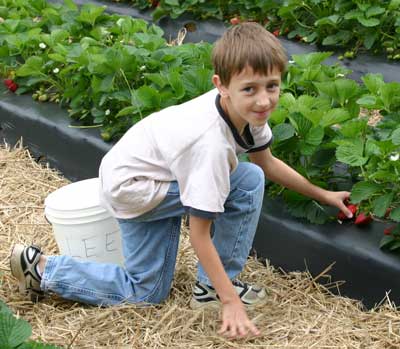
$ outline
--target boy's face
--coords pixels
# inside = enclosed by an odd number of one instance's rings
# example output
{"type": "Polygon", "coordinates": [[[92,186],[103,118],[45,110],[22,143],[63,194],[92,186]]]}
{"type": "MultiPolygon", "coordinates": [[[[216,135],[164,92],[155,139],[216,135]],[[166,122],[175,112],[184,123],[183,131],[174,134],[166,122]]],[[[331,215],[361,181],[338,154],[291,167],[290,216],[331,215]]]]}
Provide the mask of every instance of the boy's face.
{"type": "Polygon", "coordinates": [[[218,75],[213,75],[213,82],[218,89],[221,95],[221,105],[224,110],[229,116],[237,129],[241,133],[247,124],[254,126],[262,126],[267,122],[268,118],[277,105],[279,99],[281,79],[281,72],[275,68],[267,75],[263,75],[255,74],[251,67],[247,66],[238,74],[233,75],[228,86],[222,85],[218,75]]]}

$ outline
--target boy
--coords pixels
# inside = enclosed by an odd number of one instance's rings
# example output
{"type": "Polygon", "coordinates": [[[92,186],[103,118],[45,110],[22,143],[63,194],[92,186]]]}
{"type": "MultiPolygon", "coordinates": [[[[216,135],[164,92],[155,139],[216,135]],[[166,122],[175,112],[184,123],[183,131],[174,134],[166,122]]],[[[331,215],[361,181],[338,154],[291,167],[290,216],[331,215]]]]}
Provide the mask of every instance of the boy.
{"type": "Polygon", "coordinates": [[[254,306],[265,301],[266,293],[263,288],[241,282],[235,278],[243,269],[254,237],[264,194],[264,176],[303,194],[339,208],[347,215],[352,215],[342,201],[349,197],[349,192],[330,192],[317,187],[272,155],[269,146],[272,141],[272,134],[267,122],[279,99],[281,78],[286,66],[286,56],[278,40],[261,26],[254,23],[245,23],[229,29],[216,44],[212,54],[215,73],[212,79],[216,89],[181,105],[170,107],[147,117],[132,127],[104,157],[100,166],[101,202],[118,220],[121,230],[126,267],[76,260],[67,256],[44,256],[40,249],[34,246],[16,245],[11,256],[11,268],[13,275],[19,279],[21,287],[37,294],[48,291],[54,292],[65,298],[93,304],[110,305],[126,301],[134,303],[160,303],[168,296],[173,277],[182,215],[189,214],[190,240],[199,261],[198,275],[191,302],[192,308],[222,303],[222,325],[219,333],[233,337],[241,337],[248,334],[259,335],[259,331],[246,315],[245,305],[254,306]],[[248,152],[251,163],[238,163],[237,154],[248,152]]]}

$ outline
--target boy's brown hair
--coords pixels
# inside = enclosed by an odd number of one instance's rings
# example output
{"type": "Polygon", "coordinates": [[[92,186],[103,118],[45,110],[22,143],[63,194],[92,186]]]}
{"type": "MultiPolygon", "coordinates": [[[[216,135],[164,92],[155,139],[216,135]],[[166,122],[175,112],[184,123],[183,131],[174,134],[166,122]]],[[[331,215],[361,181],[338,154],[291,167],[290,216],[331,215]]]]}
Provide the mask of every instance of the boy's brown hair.
{"type": "Polygon", "coordinates": [[[238,74],[248,65],[252,68],[255,73],[266,75],[270,74],[275,67],[282,73],[286,70],[287,58],[285,51],[278,39],[269,32],[261,25],[253,22],[245,22],[234,26],[227,30],[223,35],[216,43],[213,49],[212,58],[215,74],[219,75],[222,84],[228,86],[233,75],[238,74]]]}

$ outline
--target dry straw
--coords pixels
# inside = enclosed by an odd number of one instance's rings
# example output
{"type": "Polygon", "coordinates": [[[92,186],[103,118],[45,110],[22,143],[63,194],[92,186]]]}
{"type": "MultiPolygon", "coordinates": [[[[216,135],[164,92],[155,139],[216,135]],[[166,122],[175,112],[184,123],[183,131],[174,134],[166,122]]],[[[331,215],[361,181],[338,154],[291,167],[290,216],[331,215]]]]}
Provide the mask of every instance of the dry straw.
{"type": "MultiPolygon", "coordinates": [[[[251,259],[242,275],[243,280],[256,282],[268,288],[269,296],[266,306],[248,313],[263,333],[259,338],[232,341],[216,334],[219,326],[219,314],[215,311],[194,311],[189,309],[188,305],[195,274],[196,259],[188,242],[187,233],[183,230],[173,289],[169,298],[162,306],[143,308],[127,305],[109,308],[99,308],[63,300],[54,296],[34,305],[26,297],[19,294],[16,280],[10,274],[8,257],[11,245],[17,242],[40,244],[49,254],[57,253],[57,247],[50,227],[43,216],[44,200],[49,193],[69,182],[53,170],[36,162],[21,145],[12,149],[0,146],[0,298],[7,303],[14,313],[30,322],[33,328],[33,339],[70,348],[289,348],[400,348],[400,315],[393,303],[387,298],[375,309],[367,311],[356,301],[333,295],[308,274],[296,272],[287,274],[251,259]]],[[[328,268],[318,277],[327,277],[328,268]]]]}

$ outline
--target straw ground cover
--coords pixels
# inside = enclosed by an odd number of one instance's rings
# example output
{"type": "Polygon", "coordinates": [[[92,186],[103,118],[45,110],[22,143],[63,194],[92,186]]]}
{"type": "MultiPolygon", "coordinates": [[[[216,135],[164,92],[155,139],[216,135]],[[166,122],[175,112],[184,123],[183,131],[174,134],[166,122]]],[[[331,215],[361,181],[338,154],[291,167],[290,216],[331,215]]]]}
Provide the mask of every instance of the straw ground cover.
{"type": "MultiPolygon", "coordinates": [[[[250,258],[241,279],[265,285],[269,292],[268,302],[262,307],[248,312],[262,332],[259,338],[233,341],[218,336],[219,318],[217,311],[193,311],[188,308],[192,284],[195,279],[195,268],[196,260],[187,238],[187,232],[183,229],[174,285],[169,298],[162,306],[139,308],[133,305],[125,305],[109,308],[101,308],[74,303],[52,296],[34,305],[24,296],[19,294],[16,280],[11,276],[8,261],[10,248],[14,242],[39,243],[49,254],[57,253],[57,246],[50,227],[43,215],[45,197],[51,192],[68,183],[61,175],[32,159],[28,151],[19,146],[11,149],[2,145],[0,152],[0,298],[19,316],[30,322],[33,328],[32,339],[71,348],[298,348],[400,348],[400,314],[393,303],[388,299],[374,309],[367,311],[356,301],[332,295],[327,289],[319,285],[309,274],[296,272],[286,274],[250,258]]],[[[321,271],[321,277],[326,279],[329,270],[321,271]]]]}

